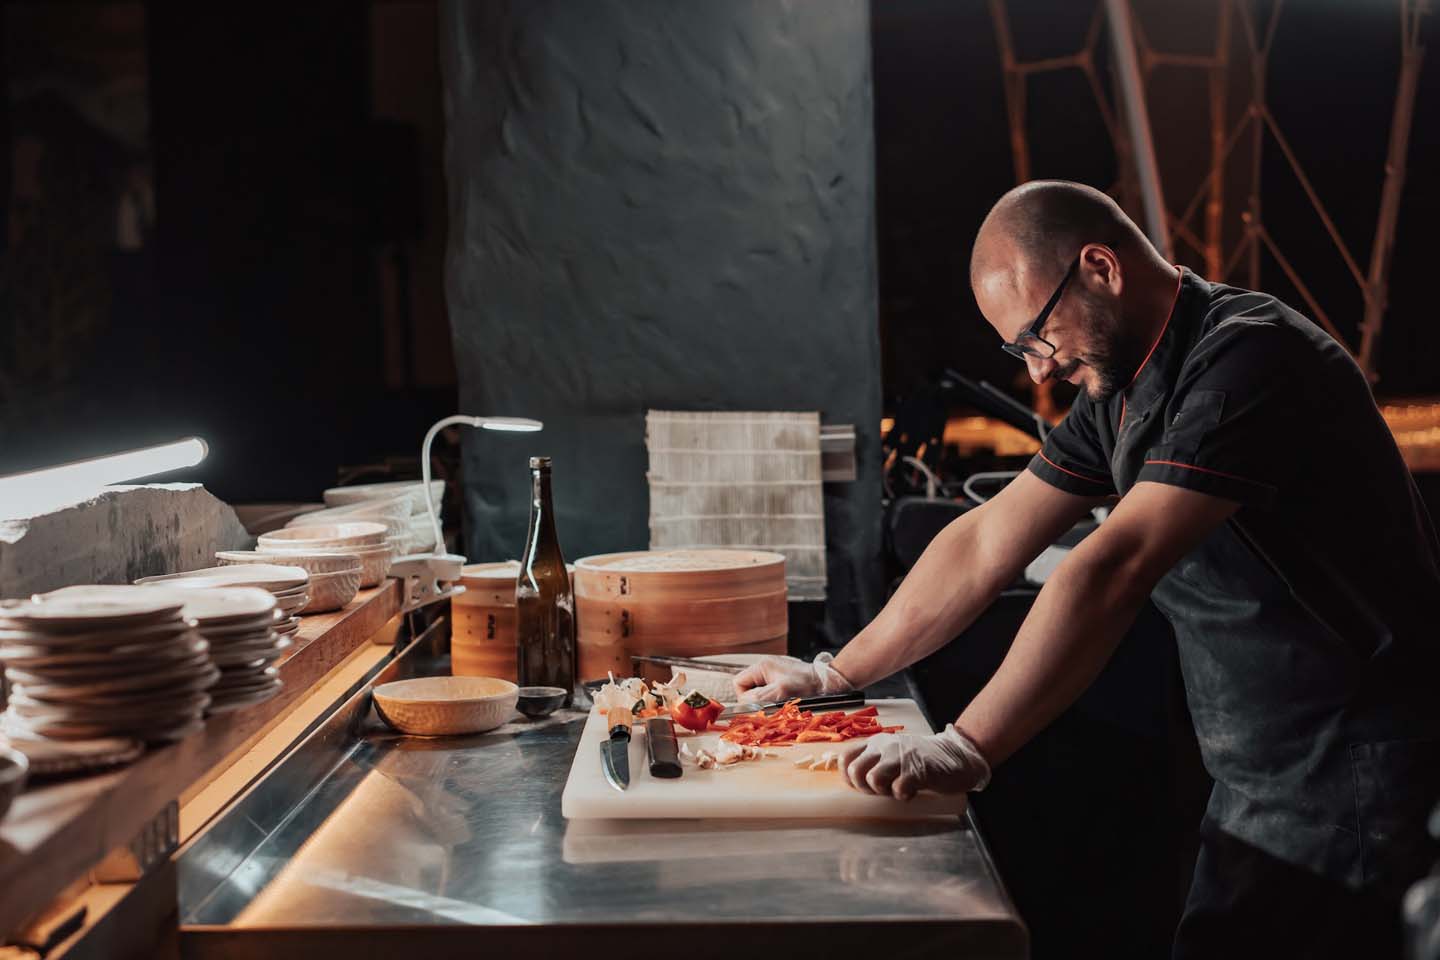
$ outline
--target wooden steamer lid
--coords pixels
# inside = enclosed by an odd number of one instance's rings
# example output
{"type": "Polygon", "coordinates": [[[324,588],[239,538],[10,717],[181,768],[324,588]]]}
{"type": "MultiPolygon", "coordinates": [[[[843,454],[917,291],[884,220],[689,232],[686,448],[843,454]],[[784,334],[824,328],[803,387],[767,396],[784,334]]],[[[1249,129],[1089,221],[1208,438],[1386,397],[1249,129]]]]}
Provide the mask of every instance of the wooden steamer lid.
{"type": "Polygon", "coordinates": [[[690,656],[731,653],[784,653],[788,628],[784,558],[781,554],[743,549],[671,549],[597,555],[576,562],[575,583],[580,679],[601,679],[609,671],[628,676],[633,653],[690,656]]]}

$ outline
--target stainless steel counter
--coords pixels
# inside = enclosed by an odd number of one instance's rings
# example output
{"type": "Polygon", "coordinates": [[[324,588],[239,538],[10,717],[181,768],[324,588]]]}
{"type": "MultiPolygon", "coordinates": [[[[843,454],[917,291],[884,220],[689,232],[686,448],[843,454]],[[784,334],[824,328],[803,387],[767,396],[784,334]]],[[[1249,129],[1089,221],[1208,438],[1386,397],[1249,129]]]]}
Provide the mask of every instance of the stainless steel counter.
{"type": "MultiPolygon", "coordinates": [[[[497,949],[595,949],[606,941],[698,955],[790,945],[847,957],[884,948],[894,957],[963,950],[965,956],[1020,957],[1026,954],[1026,936],[970,818],[924,822],[718,821],[567,822],[560,815],[560,795],[584,719],[574,712],[539,722],[516,722],[487,735],[437,740],[398,737],[379,724],[364,692],[188,847],[179,859],[182,941],[186,956],[283,958],[341,946],[358,956],[382,956],[401,946],[459,953],[484,945],[497,949]]],[[[416,654],[403,657],[376,681],[445,667],[416,654]]]]}

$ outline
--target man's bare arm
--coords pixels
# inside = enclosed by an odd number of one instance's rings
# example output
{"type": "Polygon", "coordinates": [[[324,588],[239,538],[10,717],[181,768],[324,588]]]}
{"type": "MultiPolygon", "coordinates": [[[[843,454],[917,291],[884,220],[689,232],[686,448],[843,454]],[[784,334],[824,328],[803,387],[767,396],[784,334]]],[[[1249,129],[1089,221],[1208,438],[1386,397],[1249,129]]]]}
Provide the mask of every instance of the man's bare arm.
{"type": "Polygon", "coordinates": [[[956,720],[956,727],[973,740],[991,766],[997,765],[1052,721],[1086,689],[1109,658],[1158,580],[1238,509],[1237,503],[1173,486],[1145,481],[1130,489],[1107,520],[1064,560],[1043,588],[997,673],[956,720]]]}
{"type": "Polygon", "coordinates": [[[1024,471],[993,499],[956,519],[934,538],[881,613],[837,654],[833,666],[857,687],[863,687],[908,666],[943,646],[970,625],[1036,556],[1102,500],[1082,497],[1061,491],[1024,471]]]}

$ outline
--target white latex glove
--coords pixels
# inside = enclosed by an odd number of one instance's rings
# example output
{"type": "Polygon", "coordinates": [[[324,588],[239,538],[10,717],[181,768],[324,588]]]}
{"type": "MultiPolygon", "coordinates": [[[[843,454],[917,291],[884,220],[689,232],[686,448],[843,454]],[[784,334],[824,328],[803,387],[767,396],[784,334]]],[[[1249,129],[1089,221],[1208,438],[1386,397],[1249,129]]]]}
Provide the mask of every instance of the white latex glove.
{"type": "Polygon", "coordinates": [[[903,800],[911,799],[921,788],[943,793],[956,793],[982,790],[989,782],[991,773],[988,763],[973,742],[950,724],[943,731],[932,735],[878,734],[850,746],[841,752],[839,766],[847,782],[861,792],[891,796],[903,800]]]}
{"type": "Polygon", "coordinates": [[[748,667],[736,676],[733,683],[740,700],[766,702],[844,692],[853,689],[851,683],[830,664],[833,658],[828,652],[817,655],[813,663],[786,656],[767,657],[748,667]]]}

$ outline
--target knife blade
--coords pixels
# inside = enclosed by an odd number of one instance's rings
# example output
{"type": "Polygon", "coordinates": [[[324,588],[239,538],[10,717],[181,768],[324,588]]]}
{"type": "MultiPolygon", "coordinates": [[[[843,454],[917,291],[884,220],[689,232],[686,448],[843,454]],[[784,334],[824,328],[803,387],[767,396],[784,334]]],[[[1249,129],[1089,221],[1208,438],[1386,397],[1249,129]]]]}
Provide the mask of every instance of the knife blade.
{"type": "MultiPolygon", "coordinates": [[[[797,705],[801,710],[832,709],[853,706],[861,706],[867,701],[863,691],[852,690],[839,693],[799,699],[797,705]]],[[[757,712],[782,707],[788,700],[763,702],[741,702],[727,707],[716,719],[725,720],[757,712]]]]}
{"type": "Polygon", "coordinates": [[[601,752],[602,770],[607,781],[614,788],[622,792],[627,789],[630,781],[629,766],[629,750],[631,738],[629,723],[620,723],[610,728],[608,739],[600,745],[601,752]]]}

